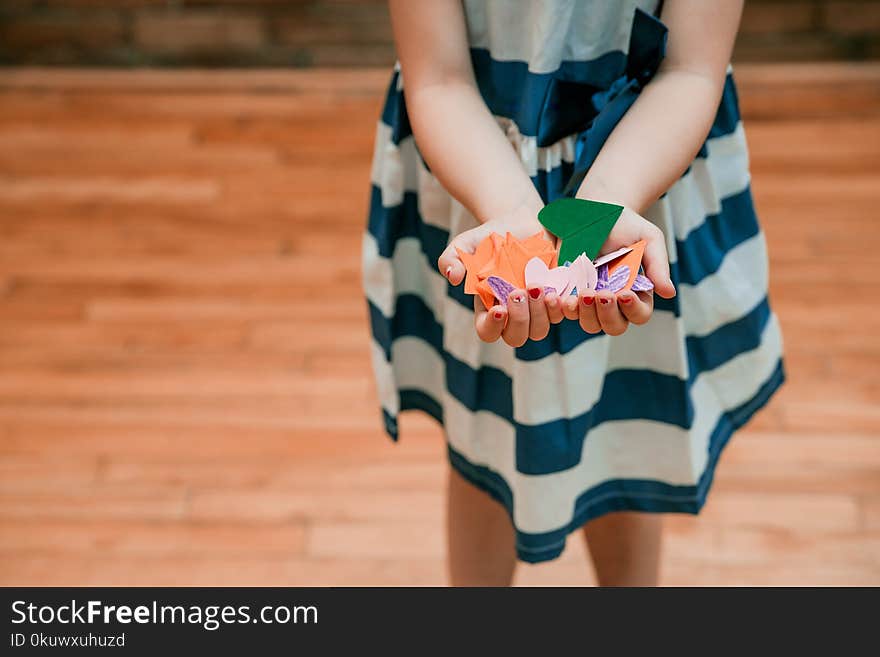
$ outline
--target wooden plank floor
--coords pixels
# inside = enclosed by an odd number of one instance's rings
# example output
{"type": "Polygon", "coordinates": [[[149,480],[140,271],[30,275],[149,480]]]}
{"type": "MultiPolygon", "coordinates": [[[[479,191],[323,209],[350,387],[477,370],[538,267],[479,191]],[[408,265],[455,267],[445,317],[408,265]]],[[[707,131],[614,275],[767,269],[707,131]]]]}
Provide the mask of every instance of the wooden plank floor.
{"type": "MultiPolygon", "coordinates": [[[[443,450],[439,430],[422,416],[403,419],[403,442],[395,447],[382,435],[371,379],[365,311],[359,284],[360,236],[365,217],[372,136],[387,75],[377,71],[116,73],[11,69],[0,72],[0,584],[281,585],[443,584],[443,450]]],[[[742,67],[740,81],[753,157],[754,189],[770,243],[773,300],[785,330],[789,381],[783,392],[732,444],[722,462],[703,516],[671,518],[662,566],[666,584],[880,584],[880,340],[875,245],[880,238],[880,69],[873,67],[776,67],[742,67]]],[[[563,558],[548,565],[519,567],[520,584],[586,584],[594,581],[576,537],[563,558]]]]}

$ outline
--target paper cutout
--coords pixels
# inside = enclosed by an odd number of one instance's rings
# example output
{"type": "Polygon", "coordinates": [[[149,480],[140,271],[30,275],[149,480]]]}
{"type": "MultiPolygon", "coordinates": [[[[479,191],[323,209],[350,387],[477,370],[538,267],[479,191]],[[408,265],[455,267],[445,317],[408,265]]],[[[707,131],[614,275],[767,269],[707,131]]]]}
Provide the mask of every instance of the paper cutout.
{"type": "MultiPolygon", "coordinates": [[[[498,299],[499,303],[504,306],[507,306],[508,295],[514,291],[515,287],[505,280],[496,276],[490,276],[487,280],[488,285],[492,290],[495,299],[498,299]]],[[[492,303],[486,307],[491,307],[492,303]]]]}
{"type": "Polygon", "coordinates": [[[493,232],[479,244],[472,255],[458,251],[466,267],[465,291],[479,296],[487,309],[498,303],[506,306],[508,296],[514,289],[540,287],[547,293],[555,293],[561,296],[589,290],[607,290],[616,292],[631,288],[637,291],[646,291],[654,288],[645,276],[638,273],[645,247],[644,241],[622,248],[598,258],[594,263],[583,252],[564,265],[554,266],[559,257],[552,244],[539,233],[521,241],[509,233],[505,237],[493,232]]]}
{"type": "Polygon", "coordinates": [[[552,243],[547,240],[542,233],[536,233],[521,242],[528,252],[544,252],[548,247],[555,253],[555,249],[552,244],[552,243]]]}
{"type": "Polygon", "coordinates": [[[494,292],[488,282],[488,280],[482,280],[477,285],[476,293],[480,298],[485,308],[488,309],[495,305],[495,297],[494,292]]]}
{"type": "Polygon", "coordinates": [[[598,267],[603,264],[606,264],[619,257],[628,253],[632,250],[632,247],[624,247],[612,252],[604,255],[600,257],[593,262],[594,266],[598,267]]]}
{"type": "Polygon", "coordinates": [[[631,245],[631,251],[624,255],[608,263],[609,272],[609,277],[613,276],[618,268],[625,266],[628,267],[628,276],[626,282],[620,289],[630,289],[638,272],[644,253],[646,245],[646,241],[642,240],[631,245]]]}
{"type": "Polygon", "coordinates": [[[596,290],[602,290],[607,288],[608,276],[608,265],[606,264],[597,268],[597,277],[596,290]]]}
{"type": "Polygon", "coordinates": [[[598,273],[594,264],[585,255],[581,253],[569,267],[570,273],[571,289],[575,290],[579,294],[587,290],[595,290],[598,280],[598,273]]]}
{"type": "Polygon", "coordinates": [[[477,272],[491,259],[494,252],[494,247],[491,239],[489,240],[483,240],[476,248],[474,254],[469,254],[456,248],[459,257],[466,268],[465,292],[469,294],[475,294],[478,281],[477,272]]]}
{"type": "Polygon", "coordinates": [[[546,206],[538,213],[538,219],[548,231],[559,238],[560,242],[557,264],[561,264],[567,261],[573,262],[580,254],[585,253],[591,260],[596,258],[607,237],[623,210],[623,206],[574,198],[560,198],[546,206]]]}
{"type": "Polygon", "coordinates": [[[612,292],[617,292],[623,290],[624,287],[629,279],[630,274],[630,270],[627,265],[623,265],[615,269],[614,273],[609,273],[609,277],[607,283],[607,289],[612,292]]]}
{"type": "Polygon", "coordinates": [[[525,282],[527,287],[541,287],[545,290],[550,289],[559,296],[566,294],[572,288],[571,269],[568,267],[557,267],[550,269],[545,262],[538,257],[534,257],[527,262],[524,270],[525,282]]]}
{"type": "Polygon", "coordinates": [[[630,289],[635,292],[644,291],[648,291],[653,290],[654,286],[652,282],[645,276],[641,274],[637,274],[630,289]]]}

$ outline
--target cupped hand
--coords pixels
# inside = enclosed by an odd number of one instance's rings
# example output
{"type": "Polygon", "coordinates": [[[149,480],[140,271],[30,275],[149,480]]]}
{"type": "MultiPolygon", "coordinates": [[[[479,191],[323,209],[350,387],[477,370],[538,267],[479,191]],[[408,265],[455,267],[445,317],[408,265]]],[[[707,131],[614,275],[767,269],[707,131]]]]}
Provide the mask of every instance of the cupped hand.
{"type": "MultiPolygon", "coordinates": [[[[630,324],[645,324],[650,318],[654,307],[652,291],[638,292],[627,290],[617,293],[604,290],[581,292],[566,299],[562,309],[566,318],[578,321],[583,330],[593,334],[601,332],[614,336],[624,333],[630,324]]],[[[599,254],[602,255],[645,239],[646,245],[642,263],[647,277],[651,280],[658,295],[664,298],[675,297],[676,291],[671,279],[664,233],[655,225],[631,209],[625,207],[599,254]]]]}
{"type": "MultiPolygon", "coordinates": [[[[631,324],[645,324],[653,313],[653,292],[635,292],[628,290],[617,293],[607,291],[585,291],[563,298],[536,287],[528,290],[516,289],[509,294],[507,305],[499,304],[486,308],[478,295],[474,296],[475,328],[478,336],[488,343],[502,338],[509,346],[520,347],[529,339],[540,340],[547,336],[550,326],[567,318],[578,322],[584,331],[591,333],[603,332],[613,336],[623,334],[631,324]]],[[[672,298],[677,293],[670,277],[665,237],[659,228],[631,209],[625,208],[602,248],[601,255],[645,239],[646,246],[642,264],[657,293],[664,298],[672,298]]],[[[504,217],[484,223],[455,237],[437,260],[439,269],[454,286],[462,283],[466,274],[465,266],[458,257],[456,249],[472,254],[479,243],[493,232],[503,235],[508,232],[522,240],[542,230],[549,241],[556,241],[538,221],[535,208],[521,208],[504,217]]]]}
{"type": "MultiPolygon", "coordinates": [[[[522,346],[529,339],[540,340],[547,336],[551,324],[560,323],[564,317],[562,300],[555,294],[546,294],[539,287],[528,289],[515,289],[508,296],[507,305],[497,304],[487,309],[478,295],[474,295],[475,327],[478,337],[487,342],[494,342],[501,338],[509,345],[515,347],[522,346]]],[[[473,253],[479,243],[493,232],[503,235],[509,232],[521,240],[543,231],[548,240],[555,242],[553,236],[546,232],[537,219],[537,207],[524,207],[497,219],[493,219],[460,234],[453,239],[438,259],[438,269],[454,285],[461,284],[465,277],[466,270],[457,253],[456,248],[467,253],[473,253]]]]}
{"type": "Polygon", "coordinates": [[[631,209],[625,207],[609,235],[601,250],[600,255],[631,245],[641,240],[646,240],[646,246],[642,261],[642,265],[646,275],[654,285],[656,293],[663,298],[671,298],[675,296],[676,291],[670,277],[669,263],[665,237],[661,229],[631,209]]]}

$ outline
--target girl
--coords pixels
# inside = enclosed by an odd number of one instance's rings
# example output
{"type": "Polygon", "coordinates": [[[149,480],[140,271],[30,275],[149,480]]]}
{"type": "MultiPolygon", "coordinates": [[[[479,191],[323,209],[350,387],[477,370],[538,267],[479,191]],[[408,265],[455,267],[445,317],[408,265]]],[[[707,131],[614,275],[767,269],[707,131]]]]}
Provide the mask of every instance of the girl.
{"type": "Polygon", "coordinates": [[[704,503],[718,457],[731,434],[767,401],[783,380],[779,326],[767,303],[767,254],[750,195],[746,144],[728,64],[743,1],[668,0],[661,9],[656,0],[464,0],[391,0],[391,15],[399,59],[378,129],[369,224],[364,244],[364,276],[373,333],[373,357],[387,432],[396,439],[398,412],[421,408],[444,425],[451,467],[448,488],[448,551],[453,585],[509,585],[517,558],[536,563],[558,557],[569,533],[583,527],[600,585],[657,584],[662,512],[698,512],[704,503]],[[565,194],[625,206],[602,252],[643,239],[648,243],[643,265],[657,292],[586,292],[563,299],[536,289],[512,291],[507,304],[487,308],[461,289],[465,271],[454,247],[469,253],[490,232],[526,237],[543,230],[535,217],[543,205],[565,194]]]}

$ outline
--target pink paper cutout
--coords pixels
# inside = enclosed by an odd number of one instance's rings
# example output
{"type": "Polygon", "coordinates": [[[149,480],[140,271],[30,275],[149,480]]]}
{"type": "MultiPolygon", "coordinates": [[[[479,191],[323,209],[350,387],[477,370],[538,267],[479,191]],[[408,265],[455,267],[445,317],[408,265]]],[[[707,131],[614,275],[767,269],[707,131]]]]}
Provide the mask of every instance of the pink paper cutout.
{"type": "Polygon", "coordinates": [[[562,266],[552,268],[548,268],[544,261],[537,257],[533,257],[526,264],[524,272],[525,282],[528,287],[535,287],[540,286],[546,290],[550,287],[557,294],[561,296],[565,294],[571,287],[571,272],[568,267],[562,266]]]}
{"type": "Polygon", "coordinates": [[[585,254],[581,254],[569,266],[570,273],[571,289],[576,288],[577,292],[580,293],[586,290],[595,290],[598,280],[598,274],[596,269],[593,264],[585,254]]]}
{"type": "Polygon", "coordinates": [[[593,263],[596,268],[611,261],[628,253],[632,251],[632,247],[624,247],[617,250],[602,256],[596,259],[593,263]]]}

